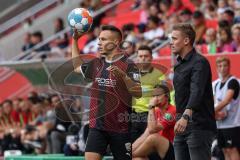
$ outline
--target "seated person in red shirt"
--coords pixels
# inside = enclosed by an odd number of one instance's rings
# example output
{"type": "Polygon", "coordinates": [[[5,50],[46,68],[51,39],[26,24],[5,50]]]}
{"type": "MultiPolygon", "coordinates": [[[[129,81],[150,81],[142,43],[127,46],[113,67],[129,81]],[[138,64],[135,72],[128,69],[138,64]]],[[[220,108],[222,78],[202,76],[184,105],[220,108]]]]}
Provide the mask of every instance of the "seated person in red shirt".
{"type": "Polygon", "coordinates": [[[174,136],[174,129],[176,112],[176,108],[170,104],[170,92],[168,87],[164,85],[155,85],[153,92],[153,96],[149,104],[148,126],[144,133],[133,143],[132,148],[132,154],[133,160],[143,160],[148,159],[147,157],[153,153],[157,153],[160,160],[174,160],[174,152],[172,144],[174,136]]]}

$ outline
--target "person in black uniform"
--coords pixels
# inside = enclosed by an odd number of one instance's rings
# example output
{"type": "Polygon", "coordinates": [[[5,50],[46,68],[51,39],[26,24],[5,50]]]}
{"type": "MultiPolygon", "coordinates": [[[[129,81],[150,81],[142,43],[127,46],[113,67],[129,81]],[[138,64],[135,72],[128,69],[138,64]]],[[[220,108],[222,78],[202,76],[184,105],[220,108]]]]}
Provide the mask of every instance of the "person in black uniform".
{"type": "Polygon", "coordinates": [[[177,56],[177,62],[174,68],[174,77],[173,81],[175,92],[175,97],[177,117],[177,121],[174,129],[175,133],[174,144],[175,156],[176,160],[209,160],[211,157],[211,144],[216,131],[216,126],[214,110],[214,103],[212,89],[212,80],[211,69],[209,63],[207,59],[201,55],[197,53],[193,46],[195,39],[196,34],[193,28],[190,24],[181,23],[173,26],[171,34],[170,46],[173,54],[177,56]]]}

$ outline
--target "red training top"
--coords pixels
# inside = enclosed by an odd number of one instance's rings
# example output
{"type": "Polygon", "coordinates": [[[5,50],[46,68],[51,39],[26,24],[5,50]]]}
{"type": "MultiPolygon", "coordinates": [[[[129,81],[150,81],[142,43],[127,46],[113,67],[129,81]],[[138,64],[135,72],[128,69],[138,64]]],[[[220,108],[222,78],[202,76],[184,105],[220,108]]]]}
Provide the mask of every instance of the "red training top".
{"type": "Polygon", "coordinates": [[[161,124],[162,125],[164,129],[159,132],[160,135],[166,138],[171,142],[173,142],[174,136],[174,127],[176,120],[176,107],[173,106],[169,104],[169,105],[166,110],[165,113],[162,113],[161,109],[159,107],[155,107],[155,115],[157,122],[161,124]]]}

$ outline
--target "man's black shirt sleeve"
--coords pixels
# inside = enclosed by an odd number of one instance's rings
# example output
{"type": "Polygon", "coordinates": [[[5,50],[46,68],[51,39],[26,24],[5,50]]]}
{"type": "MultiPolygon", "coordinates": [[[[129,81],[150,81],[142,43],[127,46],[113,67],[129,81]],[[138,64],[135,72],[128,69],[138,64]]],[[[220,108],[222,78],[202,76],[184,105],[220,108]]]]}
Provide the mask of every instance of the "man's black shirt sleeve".
{"type": "Polygon", "coordinates": [[[196,108],[201,106],[201,102],[203,98],[204,93],[206,84],[207,84],[208,79],[205,77],[208,77],[210,70],[209,71],[209,66],[208,62],[204,59],[200,59],[194,64],[191,75],[190,82],[190,94],[189,99],[187,104],[186,109],[189,109],[198,110],[198,108],[196,108]]]}

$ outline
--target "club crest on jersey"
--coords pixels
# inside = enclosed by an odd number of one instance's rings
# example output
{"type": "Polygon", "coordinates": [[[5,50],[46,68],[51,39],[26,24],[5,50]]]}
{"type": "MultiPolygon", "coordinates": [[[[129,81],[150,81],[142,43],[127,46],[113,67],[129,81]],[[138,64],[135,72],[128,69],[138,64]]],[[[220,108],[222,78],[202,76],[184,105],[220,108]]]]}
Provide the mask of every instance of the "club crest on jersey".
{"type": "Polygon", "coordinates": [[[172,115],[169,113],[165,113],[164,118],[165,119],[169,121],[172,120],[172,115]]]}

